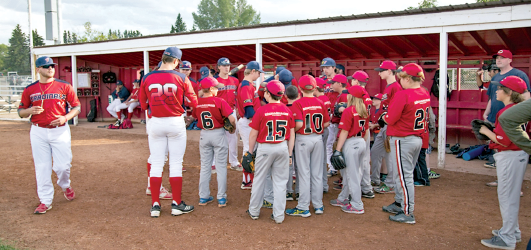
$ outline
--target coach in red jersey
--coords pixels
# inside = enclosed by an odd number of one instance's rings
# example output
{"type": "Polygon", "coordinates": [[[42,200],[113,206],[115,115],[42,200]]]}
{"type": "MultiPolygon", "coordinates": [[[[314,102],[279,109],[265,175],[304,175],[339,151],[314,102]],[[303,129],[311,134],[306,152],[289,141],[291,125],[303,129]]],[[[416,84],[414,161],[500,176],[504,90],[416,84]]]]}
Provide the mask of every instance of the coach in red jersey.
{"type": "Polygon", "coordinates": [[[186,129],[183,115],[185,111],[182,105],[186,98],[192,108],[195,108],[197,104],[197,97],[189,80],[184,74],[173,70],[179,63],[182,54],[181,50],[176,47],[169,47],[164,52],[162,56],[162,63],[159,69],[145,75],[142,81],[140,92],[140,102],[144,110],[150,107],[152,116],[148,132],[148,138],[151,157],[150,183],[152,194],[152,207],[150,211],[152,217],[159,217],[161,209],[160,204],[159,195],[162,178],[162,174],[165,158],[165,152],[167,147],[169,154],[169,178],[173,194],[172,210],[171,214],[175,216],[194,211],[194,207],[186,205],[181,199],[182,183],[182,166],[183,158],[186,146],[186,129]]]}
{"type": "MultiPolygon", "coordinates": [[[[230,73],[230,68],[231,64],[228,58],[223,57],[219,59],[217,65],[219,72],[218,76],[215,77],[219,83],[223,84],[225,87],[219,89],[217,96],[225,100],[230,106],[234,110],[236,110],[236,99],[237,91],[239,84],[239,80],[234,77],[229,75],[230,73]]],[[[237,148],[239,130],[238,132],[238,126],[236,126],[235,134],[226,133],[229,145],[229,161],[232,170],[243,171],[243,169],[240,164],[238,160],[238,146],[237,148]]],[[[236,119],[236,111],[232,114],[236,119]]]]}
{"type": "Polygon", "coordinates": [[[37,73],[40,75],[40,80],[29,85],[24,89],[18,111],[20,118],[31,117],[32,126],[30,132],[30,138],[37,182],[37,193],[40,200],[40,204],[33,213],[42,214],[51,209],[54,195],[54,189],[51,176],[52,169],[56,174],[58,179],[57,184],[62,188],[65,198],[70,201],[75,198],[75,194],[70,184],[70,171],[72,158],[70,129],[66,122],[80,113],[80,103],[75,92],[69,83],[54,78],[56,63],[50,58],[46,56],[37,59],[35,63],[37,73]],[[67,105],[72,109],[66,114],[67,105]]]}

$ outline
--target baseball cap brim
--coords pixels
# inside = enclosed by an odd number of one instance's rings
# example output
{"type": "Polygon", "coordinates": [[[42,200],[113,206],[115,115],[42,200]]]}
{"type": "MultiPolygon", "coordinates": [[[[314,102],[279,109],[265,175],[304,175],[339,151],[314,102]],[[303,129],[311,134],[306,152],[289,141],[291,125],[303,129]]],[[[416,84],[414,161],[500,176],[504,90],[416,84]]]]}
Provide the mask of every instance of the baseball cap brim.
{"type": "Polygon", "coordinates": [[[387,69],[386,69],[378,67],[378,68],[373,69],[376,71],[380,71],[378,72],[389,70],[387,69]]]}
{"type": "Polygon", "coordinates": [[[354,78],[351,76],[347,76],[348,81],[349,80],[353,80],[354,78]]]}

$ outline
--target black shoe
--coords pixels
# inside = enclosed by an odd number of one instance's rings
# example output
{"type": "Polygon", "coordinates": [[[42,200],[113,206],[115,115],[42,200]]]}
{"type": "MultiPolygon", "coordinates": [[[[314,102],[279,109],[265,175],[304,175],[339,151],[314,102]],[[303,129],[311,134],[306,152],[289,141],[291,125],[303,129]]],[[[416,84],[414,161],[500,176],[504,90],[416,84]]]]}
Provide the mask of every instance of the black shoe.
{"type": "Polygon", "coordinates": [[[194,206],[188,205],[186,205],[184,201],[181,201],[181,204],[177,205],[174,203],[172,203],[172,210],[171,214],[174,216],[176,216],[192,212],[193,210],[194,212],[194,206]]]}
{"type": "Polygon", "coordinates": [[[151,208],[150,213],[152,218],[158,218],[160,215],[161,207],[158,205],[156,205],[151,208]]]}
{"type": "Polygon", "coordinates": [[[364,198],[368,198],[371,199],[375,197],[375,196],[374,192],[370,191],[366,193],[362,193],[362,197],[364,198]]]}

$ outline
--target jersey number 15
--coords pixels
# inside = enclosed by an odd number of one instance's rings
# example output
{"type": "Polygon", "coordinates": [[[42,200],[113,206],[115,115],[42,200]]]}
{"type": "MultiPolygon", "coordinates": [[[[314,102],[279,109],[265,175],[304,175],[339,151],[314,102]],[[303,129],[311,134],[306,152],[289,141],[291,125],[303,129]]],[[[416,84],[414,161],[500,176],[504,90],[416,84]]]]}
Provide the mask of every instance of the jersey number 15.
{"type": "Polygon", "coordinates": [[[287,129],[286,127],[288,123],[286,120],[271,120],[266,122],[266,125],[268,130],[268,134],[265,140],[271,142],[281,142],[285,140],[286,131],[287,129]]]}

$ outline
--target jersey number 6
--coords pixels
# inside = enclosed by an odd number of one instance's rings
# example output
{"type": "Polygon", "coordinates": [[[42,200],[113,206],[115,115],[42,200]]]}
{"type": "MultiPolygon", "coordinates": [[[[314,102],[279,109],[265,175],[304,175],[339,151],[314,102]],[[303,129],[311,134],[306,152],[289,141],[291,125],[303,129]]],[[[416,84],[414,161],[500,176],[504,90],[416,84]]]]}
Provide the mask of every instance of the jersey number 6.
{"type": "Polygon", "coordinates": [[[168,105],[179,105],[175,97],[175,92],[177,92],[177,85],[176,85],[172,83],[167,83],[163,85],[159,84],[160,83],[157,83],[149,85],[149,91],[152,92],[152,100],[153,102],[149,105],[155,106],[167,104],[168,105]],[[155,89],[155,92],[151,91],[155,89]]]}
{"type": "Polygon", "coordinates": [[[210,129],[214,128],[214,124],[213,122],[211,113],[208,111],[202,111],[200,117],[201,115],[201,120],[203,128],[206,129],[210,129]]]}
{"type": "Polygon", "coordinates": [[[276,142],[280,142],[284,141],[286,133],[286,127],[288,122],[285,120],[275,120],[277,121],[269,120],[271,121],[267,121],[266,125],[268,129],[268,136],[266,137],[266,141],[276,142]]]}

